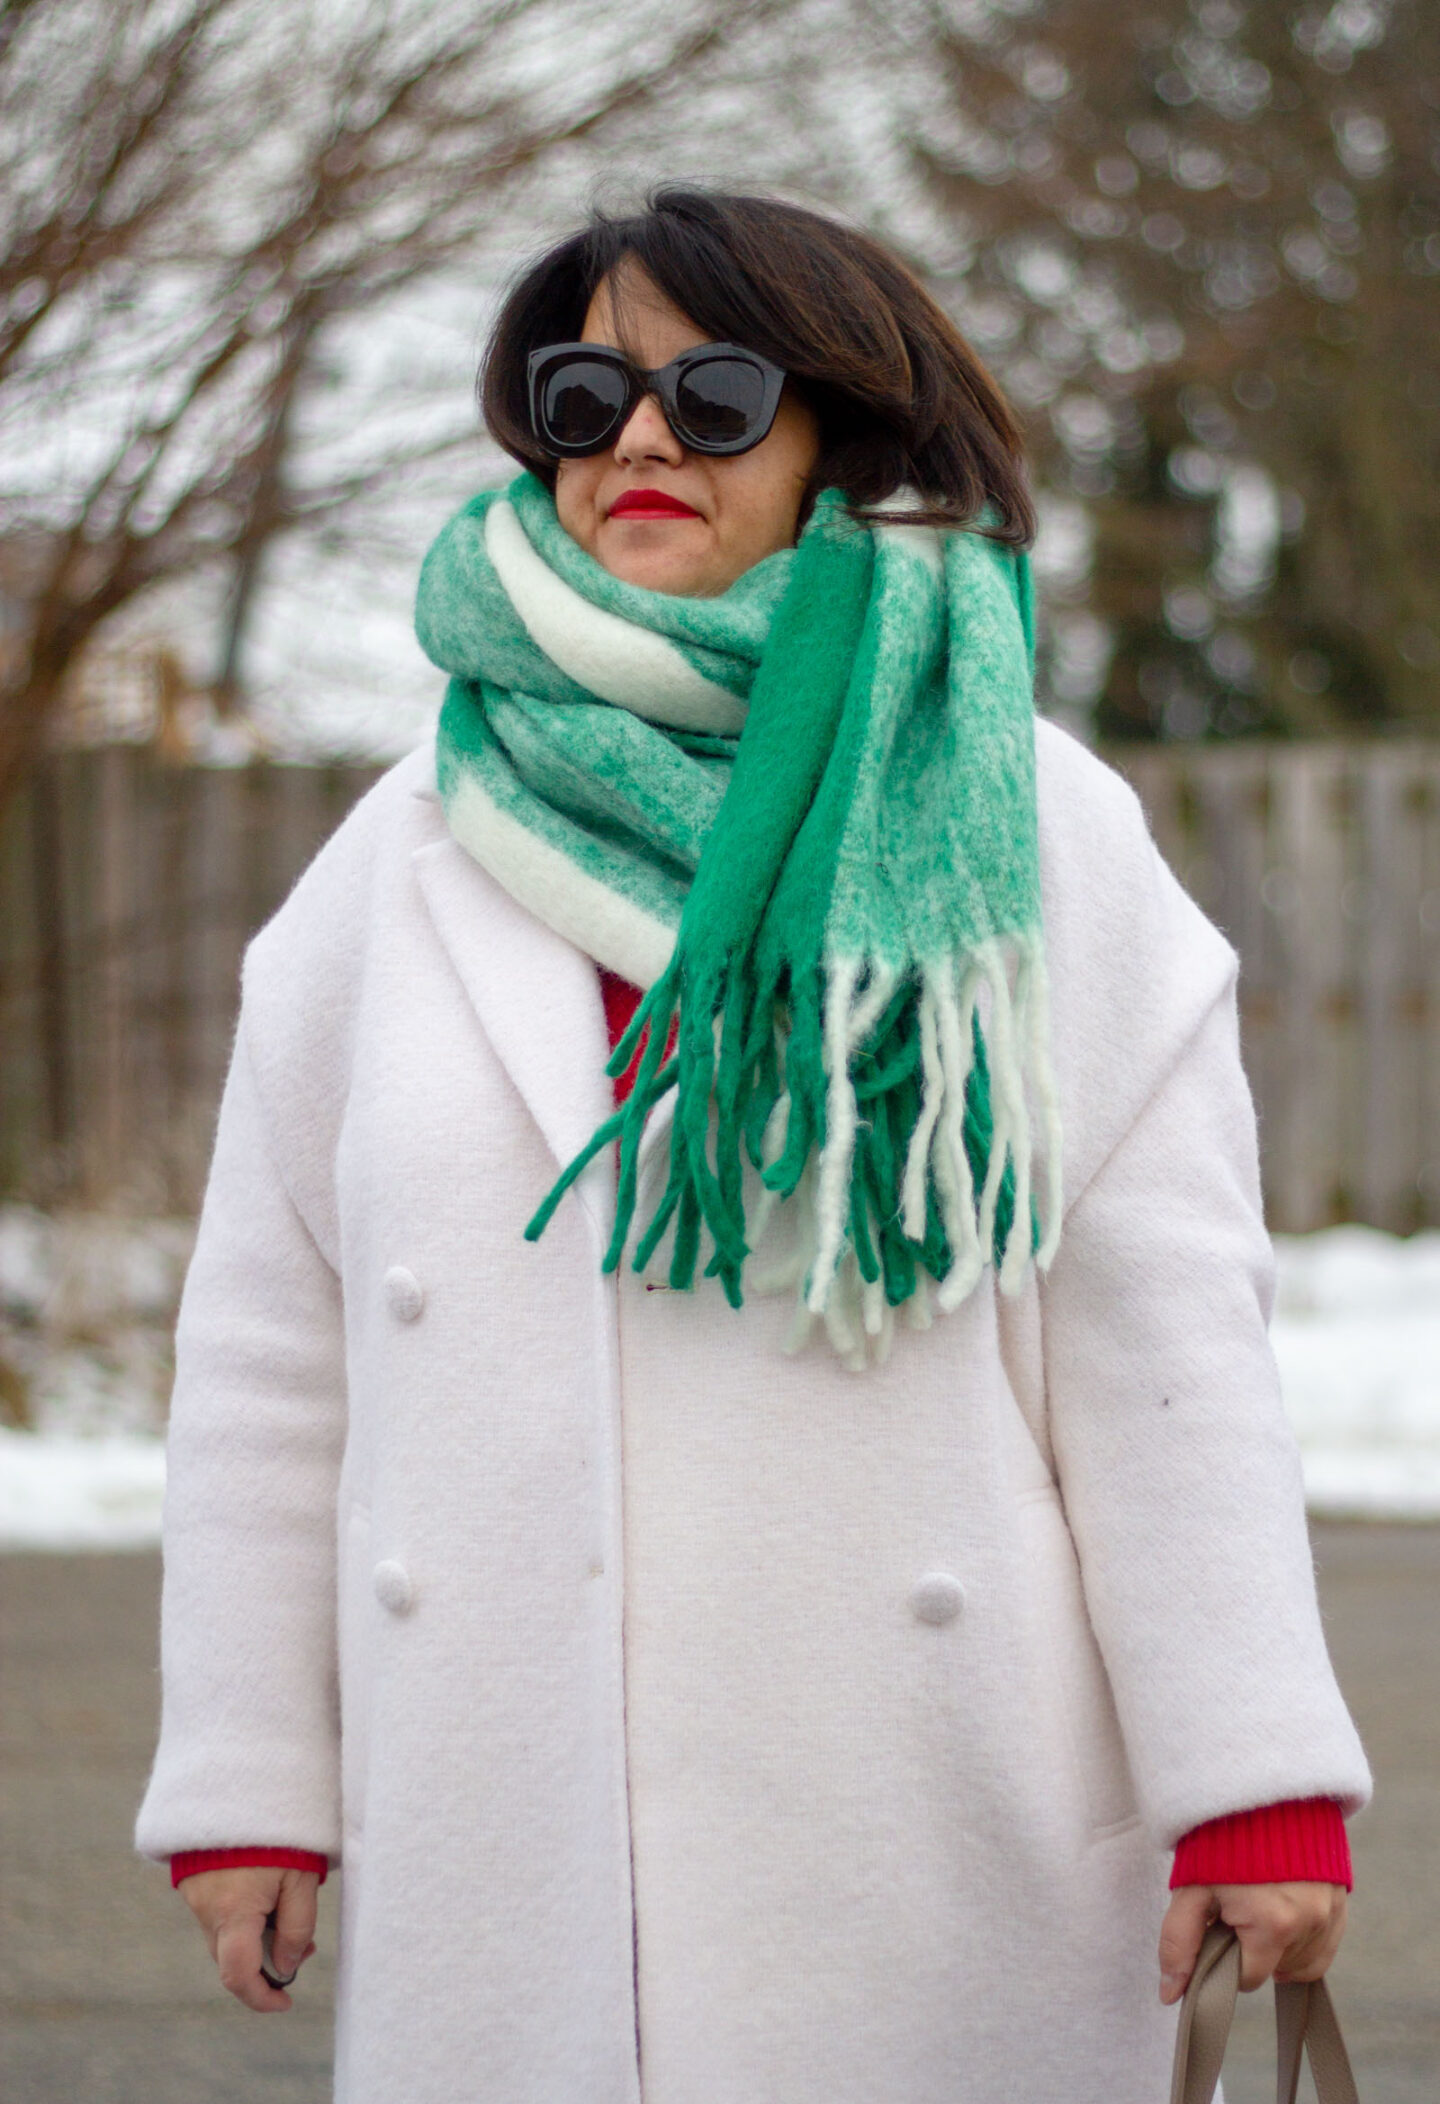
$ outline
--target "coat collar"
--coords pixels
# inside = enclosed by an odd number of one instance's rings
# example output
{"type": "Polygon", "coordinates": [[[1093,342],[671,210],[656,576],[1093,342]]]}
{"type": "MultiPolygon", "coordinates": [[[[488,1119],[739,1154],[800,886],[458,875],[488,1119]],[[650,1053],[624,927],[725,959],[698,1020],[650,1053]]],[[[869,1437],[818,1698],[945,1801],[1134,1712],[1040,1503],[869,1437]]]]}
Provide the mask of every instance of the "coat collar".
{"type": "MultiPolygon", "coordinates": [[[[612,1086],[604,1070],[610,1049],[595,962],[523,909],[446,833],[414,851],[412,859],[420,892],[438,935],[489,1040],[547,1142],[558,1167],[567,1166],[613,1109],[612,1086]]],[[[579,1194],[606,1238],[613,1218],[614,1164],[606,1151],[579,1182],[579,1194]]],[[[642,1162],[648,1158],[673,1118],[673,1091],[651,1119],[642,1143],[642,1162]]]]}
{"type": "Polygon", "coordinates": [[[604,1073],[608,1042],[595,963],[524,910],[448,836],[416,850],[412,858],[420,890],[439,937],[491,1043],[539,1127],[560,1167],[579,1152],[611,1107],[610,1085],[604,1073]]]}

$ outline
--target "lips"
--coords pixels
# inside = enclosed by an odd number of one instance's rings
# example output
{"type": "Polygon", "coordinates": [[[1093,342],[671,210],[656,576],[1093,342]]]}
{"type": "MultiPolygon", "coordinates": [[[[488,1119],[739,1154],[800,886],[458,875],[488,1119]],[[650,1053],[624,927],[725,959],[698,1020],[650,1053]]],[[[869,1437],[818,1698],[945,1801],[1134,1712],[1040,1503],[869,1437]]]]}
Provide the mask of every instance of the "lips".
{"type": "Polygon", "coordinates": [[[648,519],[652,520],[696,518],[701,516],[695,509],[663,491],[645,488],[625,491],[610,508],[608,517],[635,520],[648,519]]]}

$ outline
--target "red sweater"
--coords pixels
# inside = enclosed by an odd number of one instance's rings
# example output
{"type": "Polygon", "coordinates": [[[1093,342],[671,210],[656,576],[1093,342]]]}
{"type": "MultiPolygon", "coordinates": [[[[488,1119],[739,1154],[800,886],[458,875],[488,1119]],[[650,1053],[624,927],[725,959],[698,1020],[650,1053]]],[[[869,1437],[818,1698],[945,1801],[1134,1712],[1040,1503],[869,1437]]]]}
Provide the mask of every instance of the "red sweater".
{"type": "MultiPolygon", "coordinates": [[[[1170,1882],[1172,1886],[1314,1881],[1353,1885],[1346,1827],[1337,1802],[1322,1798],[1291,1801],[1237,1812],[1209,1821],[1182,1837],[1176,1849],[1170,1882]]],[[[254,1847],[187,1851],[170,1858],[172,1886],[199,1872],[228,1867],[280,1867],[317,1872],[322,1882],[329,1871],[326,1857],[296,1848],[254,1847]]],[[[639,990],[602,969],[601,983],[611,1047],[617,1046],[641,999],[639,990]]],[[[617,1104],[628,1095],[640,1057],[640,1051],[615,1086],[617,1104]]]]}

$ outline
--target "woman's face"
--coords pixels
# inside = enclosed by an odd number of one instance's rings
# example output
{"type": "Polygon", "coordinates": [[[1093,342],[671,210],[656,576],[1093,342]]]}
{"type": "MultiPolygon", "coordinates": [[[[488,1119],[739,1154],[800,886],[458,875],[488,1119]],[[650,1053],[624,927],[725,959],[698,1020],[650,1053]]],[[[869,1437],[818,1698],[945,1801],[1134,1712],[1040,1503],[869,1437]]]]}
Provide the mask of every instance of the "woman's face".
{"type": "MultiPolygon", "coordinates": [[[[803,494],[820,449],[816,417],[787,384],[770,432],[758,445],[741,455],[715,456],[692,452],[673,434],[654,396],[643,397],[613,443],[600,453],[558,463],[556,505],[565,531],[610,573],[631,584],[674,595],[718,596],[759,560],[794,543],[803,494]],[[611,516],[624,492],[653,490],[690,508],[686,516],[611,516]]],[[[653,370],[710,339],[676,308],[638,265],[621,265],[620,316],[612,298],[613,276],[599,285],[585,317],[581,340],[620,348],[643,370],[653,370]]]]}

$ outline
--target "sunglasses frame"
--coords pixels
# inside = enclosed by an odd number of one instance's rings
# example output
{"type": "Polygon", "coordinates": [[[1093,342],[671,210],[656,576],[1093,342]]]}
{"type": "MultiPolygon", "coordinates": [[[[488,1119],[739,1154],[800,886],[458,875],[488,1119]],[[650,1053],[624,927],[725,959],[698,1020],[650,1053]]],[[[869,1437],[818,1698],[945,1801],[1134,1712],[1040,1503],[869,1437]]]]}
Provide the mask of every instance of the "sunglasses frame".
{"type": "Polygon", "coordinates": [[[558,459],[589,457],[606,449],[629,419],[640,399],[654,395],[674,436],[690,451],[720,457],[739,455],[760,444],[773,426],[786,376],[783,370],[757,353],[736,345],[716,342],[686,350],[660,368],[646,371],[613,346],[583,343],[543,345],[530,353],[527,366],[530,420],[535,437],[550,457],[558,459]],[[763,384],[761,411],[757,427],[738,440],[708,441],[691,436],[679,415],[677,397],[680,383],[694,367],[721,359],[737,359],[759,371],[763,384]],[[579,356],[620,373],[626,384],[626,397],[602,436],[593,443],[558,442],[547,432],[541,414],[541,389],[556,365],[579,356]]]}

